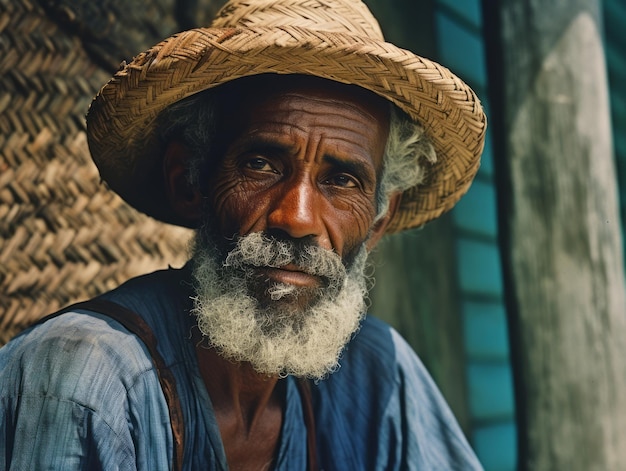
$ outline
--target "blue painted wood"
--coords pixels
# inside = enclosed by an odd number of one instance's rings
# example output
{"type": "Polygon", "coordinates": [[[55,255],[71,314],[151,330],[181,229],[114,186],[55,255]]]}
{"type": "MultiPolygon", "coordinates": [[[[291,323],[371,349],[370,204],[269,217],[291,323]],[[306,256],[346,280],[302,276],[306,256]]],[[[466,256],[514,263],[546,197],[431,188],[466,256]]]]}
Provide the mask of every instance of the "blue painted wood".
{"type": "Polygon", "coordinates": [[[474,429],[474,447],[481,460],[486,471],[492,470],[503,471],[512,471],[516,470],[517,454],[516,450],[517,432],[513,422],[508,422],[499,424],[491,424],[479,426],[474,429]]]}
{"type": "Polygon", "coordinates": [[[478,422],[503,420],[509,420],[514,415],[514,400],[512,382],[512,373],[508,362],[504,361],[491,364],[486,362],[470,361],[468,368],[468,384],[470,396],[470,409],[473,419],[478,422]]]}
{"type": "Polygon", "coordinates": [[[478,362],[482,361],[507,363],[509,359],[509,348],[506,313],[504,305],[500,302],[485,302],[465,301],[463,305],[464,319],[464,338],[466,353],[470,362],[478,362]]]}
{"type": "MultiPolygon", "coordinates": [[[[602,2],[605,31],[605,47],[609,84],[609,88],[614,147],[618,179],[623,233],[626,232],[626,86],[626,34],[624,34],[624,25],[626,25],[626,3],[622,0],[606,0],[602,2]]],[[[626,236],[623,241],[626,244],[626,236]]],[[[626,246],[624,252],[626,257],[626,246]]]]}
{"type": "MultiPolygon", "coordinates": [[[[487,471],[514,471],[517,459],[514,396],[510,361],[506,314],[503,304],[503,290],[499,248],[497,242],[497,197],[493,182],[494,174],[493,161],[494,157],[488,128],[486,144],[477,178],[468,192],[453,211],[454,222],[459,234],[457,242],[458,278],[463,297],[462,304],[464,345],[467,361],[466,371],[470,411],[471,430],[470,437],[479,458],[487,471]]],[[[470,84],[481,99],[489,118],[485,53],[479,0],[439,0],[435,21],[440,61],[470,84]]]]}
{"type": "Polygon", "coordinates": [[[604,25],[606,33],[607,45],[621,49],[623,52],[626,48],[626,35],[622,33],[626,24],[626,3],[622,0],[603,0],[602,5],[604,12],[604,25]]]}
{"type": "Polygon", "coordinates": [[[476,28],[480,28],[482,24],[482,17],[480,0],[440,0],[439,5],[446,8],[476,28]]]}
{"type": "MultiPolygon", "coordinates": [[[[626,157],[626,127],[621,127],[625,131],[616,130],[614,136],[614,146],[616,150],[616,154],[619,156],[626,157]]],[[[626,121],[626,114],[623,119],[626,121]]],[[[621,183],[626,183],[625,181],[621,183]]]]}
{"type": "MultiPolygon", "coordinates": [[[[616,81],[622,80],[626,79],[626,60],[623,56],[623,49],[626,49],[626,45],[621,47],[613,41],[606,43],[605,50],[607,61],[607,67],[610,77],[616,81]]],[[[614,89],[611,91],[619,97],[621,90],[614,89]]],[[[609,42],[614,35],[608,36],[609,42]]]]}
{"type": "Polygon", "coordinates": [[[437,14],[435,22],[441,62],[450,68],[465,81],[472,86],[476,87],[478,85],[484,86],[487,82],[486,73],[486,64],[485,51],[483,46],[481,37],[466,29],[461,26],[448,16],[443,14],[437,14]]]}
{"type": "Polygon", "coordinates": [[[453,212],[454,220],[458,228],[478,234],[481,234],[495,239],[497,235],[496,204],[496,196],[495,189],[492,183],[478,180],[473,183],[468,192],[458,203],[453,212]]]}
{"type": "Polygon", "coordinates": [[[477,177],[492,180],[494,175],[493,158],[494,158],[493,153],[492,141],[490,137],[490,133],[488,132],[486,137],[484,150],[481,158],[481,162],[477,177]]]}
{"type": "Polygon", "coordinates": [[[487,243],[466,238],[459,238],[457,245],[457,250],[459,265],[459,279],[462,290],[466,293],[476,295],[484,295],[494,297],[501,298],[503,290],[499,250],[495,243],[487,243]]]}

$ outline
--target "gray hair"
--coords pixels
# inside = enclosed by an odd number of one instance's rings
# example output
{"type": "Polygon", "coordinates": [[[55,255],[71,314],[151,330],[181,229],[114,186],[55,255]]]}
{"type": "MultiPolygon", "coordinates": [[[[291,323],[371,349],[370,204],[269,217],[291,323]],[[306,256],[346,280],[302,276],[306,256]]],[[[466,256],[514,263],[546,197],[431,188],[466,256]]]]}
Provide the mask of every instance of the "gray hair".
{"type": "Polygon", "coordinates": [[[377,219],[385,215],[388,209],[390,195],[404,191],[423,182],[427,172],[424,160],[431,164],[435,163],[437,159],[436,153],[433,146],[428,139],[421,124],[412,120],[395,105],[391,105],[390,122],[389,132],[384,153],[383,170],[377,195],[377,219]]]}
{"type": "MultiPolygon", "coordinates": [[[[377,191],[377,220],[387,213],[390,196],[395,193],[404,191],[423,182],[426,175],[426,165],[435,163],[437,158],[434,148],[428,139],[421,124],[414,121],[396,106],[391,103],[390,128],[384,154],[382,175],[379,181],[377,191]]],[[[157,129],[162,143],[166,143],[173,139],[178,139],[192,151],[192,157],[188,164],[188,181],[194,188],[200,188],[203,170],[209,160],[216,133],[218,114],[211,91],[194,95],[172,105],[158,117],[157,129]]]]}

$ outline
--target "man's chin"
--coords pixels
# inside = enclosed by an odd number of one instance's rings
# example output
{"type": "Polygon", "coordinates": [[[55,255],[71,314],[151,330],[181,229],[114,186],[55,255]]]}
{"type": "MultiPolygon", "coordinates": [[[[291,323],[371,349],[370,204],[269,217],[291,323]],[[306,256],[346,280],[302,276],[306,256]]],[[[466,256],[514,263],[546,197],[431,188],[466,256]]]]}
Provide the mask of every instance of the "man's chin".
{"type": "Polygon", "coordinates": [[[288,312],[294,315],[305,315],[307,311],[316,306],[323,298],[330,299],[334,296],[330,293],[325,292],[325,290],[317,288],[308,288],[278,285],[274,284],[260,293],[257,292],[253,297],[257,300],[260,309],[269,311],[288,312]]]}
{"type": "MultiPolygon", "coordinates": [[[[341,352],[359,326],[365,307],[366,283],[361,262],[349,277],[339,259],[331,253],[318,253],[319,263],[309,266],[308,273],[318,273],[328,267],[321,279],[330,281],[321,287],[302,286],[295,283],[278,283],[260,275],[253,267],[263,265],[284,266],[284,261],[266,260],[263,254],[268,256],[282,251],[272,246],[263,249],[264,243],[257,247],[259,235],[249,235],[239,241],[243,248],[230,252],[223,264],[215,255],[210,246],[200,244],[195,247],[193,272],[195,295],[193,312],[197,317],[199,329],[222,355],[230,360],[249,362],[258,373],[273,375],[291,375],[321,379],[336,369],[341,352]]],[[[363,262],[367,256],[364,249],[361,256],[363,262]]]]}

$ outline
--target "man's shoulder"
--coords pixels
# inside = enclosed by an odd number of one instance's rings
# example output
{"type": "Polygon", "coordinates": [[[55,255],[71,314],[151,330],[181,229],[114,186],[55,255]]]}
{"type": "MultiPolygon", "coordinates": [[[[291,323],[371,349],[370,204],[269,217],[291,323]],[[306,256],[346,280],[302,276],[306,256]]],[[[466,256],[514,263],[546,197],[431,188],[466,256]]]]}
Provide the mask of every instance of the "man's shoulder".
{"type": "MultiPolygon", "coordinates": [[[[143,342],[119,323],[106,315],[88,309],[77,307],[39,323],[18,335],[0,350],[0,393],[10,395],[24,392],[24,387],[34,394],[44,394],[85,401],[85,396],[93,396],[84,385],[94,385],[106,381],[108,386],[115,384],[122,389],[130,389],[140,376],[154,369],[151,359],[143,342]],[[23,380],[28,375],[28,381],[23,380]]],[[[136,312],[150,324],[156,323],[164,314],[158,297],[163,295],[169,279],[171,284],[172,274],[165,270],[132,279],[116,289],[104,294],[103,298],[117,302],[136,312]]]]}
{"type": "Polygon", "coordinates": [[[413,349],[394,328],[379,319],[367,317],[364,321],[360,330],[344,351],[340,364],[340,368],[319,384],[321,391],[327,391],[334,396],[336,391],[350,391],[349,407],[357,401],[363,402],[363,407],[372,407],[373,402],[384,414],[399,406],[398,401],[419,399],[420,404],[415,405],[422,412],[424,408],[449,420],[454,421],[438,389],[426,368],[413,349]]]}
{"type": "Polygon", "coordinates": [[[89,385],[91,390],[104,380],[110,385],[117,383],[120,388],[129,389],[138,376],[151,369],[152,365],[140,341],[117,322],[101,314],[82,310],[75,310],[59,315],[29,329],[16,337],[0,350],[0,375],[3,393],[11,394],[10,388],[20,387],[19,394],[43,394],[71,400],[82,401],[93,394],[80,385],[89,385]]]}
{"type": "MultiPolygon", "coordinates": [[[[87,460],[94,458],[90,453],[100,452],[98,459],[110,460],[117,464],[134,462],[134,454],[141,438],[136,441],[130,437],[132,429],[148,430],[151,423],[163,423],[167,415],[167,407],[163,399],[156,372],[142,342],[117,322],[102,314],[77,309],[52,318],[25,331],[0,349],[0,433],[23,444],[25,439],[38,443],[39,454],[33,453],[33,459],[45,460],[51,456],[55,457],[64,469],[76,468],[75,455],[87,460]],[[64,442],[58,442],[58,437],[62,437],[64,442]]],[[[18,446],[13,450],[25,450],[29,447],[18,446]]],[[[22,463],[20,454],[16,462],[22,463]]]]}
{"type": "MultiPolygon", "coordinates": [[[[104,314],[84,308],[71,308],[68,312],[52,317],[24,331],[0,349],[0,394],[11,396],[23,393],[48,395],[88,403],[101,401],[102,397],[95,385],[106,391],[123,394],[145,379],[151,384],[156,377],[150,355],[144,342],[118,322],[104,314]]],[[[187,321],[180,315],[181,299],[185,298],[184,270],[168,269],[133,278],[115,289],[102,295],[103,299],[115,302],[138,314],[150,327],[159,341],[159,350],[168,365],[175,361],[176,345],[183,339],[187,321]]]]}
{"type": "Polygon", "coordinates": [[[408,368],[413,369],[417,366],[421,367],[421,363],[414,351],[394,328],[376,317],[369,315],[363,321],[360,329],[348,345],[344,354],[345,359],[358,362],[386,368],[387,372],[392,367],[394,372],[398,369],[408,368]]]}
{"type": "Polygon", "coordinates": [[[364,321],[360,330],[345,350],[339,370],[313,388],[316,408],[316,419],[324,430],[323,436],[318,437],[322,454],[328,454],[342,462],[359,462],[363,468],[370,466],[374,469],[388,468],[389,463],[404,463],[405,469],[481,469],[457,424],[456,420],[418,356],[397,331],[382,321],[369,316],[364,321]]]}
{"type": "Polygon", "coordinates": [[[396,329],[381,320],[371,316],[367,316],[360,330],[348,345],[344,354],[339,371],[330,377],[354,384],[363,384],[363,387],[375,388],[388,394],[395,394],[401,391],[418,396],[427,396],[437,402],[441,402],[440,394],[430,374],[414,350],[396,329]]]}

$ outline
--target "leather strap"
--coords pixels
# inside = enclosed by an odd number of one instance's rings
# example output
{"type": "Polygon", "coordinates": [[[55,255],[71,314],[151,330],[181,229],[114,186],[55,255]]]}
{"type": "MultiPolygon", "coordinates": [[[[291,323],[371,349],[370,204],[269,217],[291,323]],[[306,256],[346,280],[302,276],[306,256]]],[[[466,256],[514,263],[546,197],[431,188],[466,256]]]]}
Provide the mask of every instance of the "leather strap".
{"type": "Polygon", "coordinates": [[[74,304],[38,320],[37,325],[61,314],[79,309],[87,310],[100,313],[112,318],[121,324],[128,330],[139,337],[146,346],[151,356],[152,362],[155,367],[162,390],[168,406],[174,446],[172,469],[178,471],[182,470],[184,447],[184,423],[182,410],[176,388],[175,378],[158,351],[157,346],[157,340],[148,324],[136,313],[114,302],[98,298],[74,304]]]}
{"type": "MultiPolygon", "coordinates": [[[[174,440],[173,469],[177,471],[182,470],[184,447],[184,422],[182,410],[176,388],[175,378],[159,353],[157,347],[157,340],[148,324],[137,314],[131,310],[114,302],[99,298],[89,300],[71,305],[40,319],[35,325],[39,324],[64,313],[81,309],[100,313],[112,318],[121,324],[128,330],[139,337],[146,346],[150,354],[169,409],[173,440],[174,440]]],[[[303,412],[307,433],[308,471],[318,471],[316,449],[315,426],[310,382],[304,378],[297,381],[303,406],[303,412]]]]}
{"type": "Polygon", "coordinates": [[[318,471],[317,460],[316,446],[315,423],[312,402],[311,386],[309,381],[305,379],[299,379],[298,382],[303,408],[303,412],[307,433],[308,466],[308,471],[318,471]]]}

